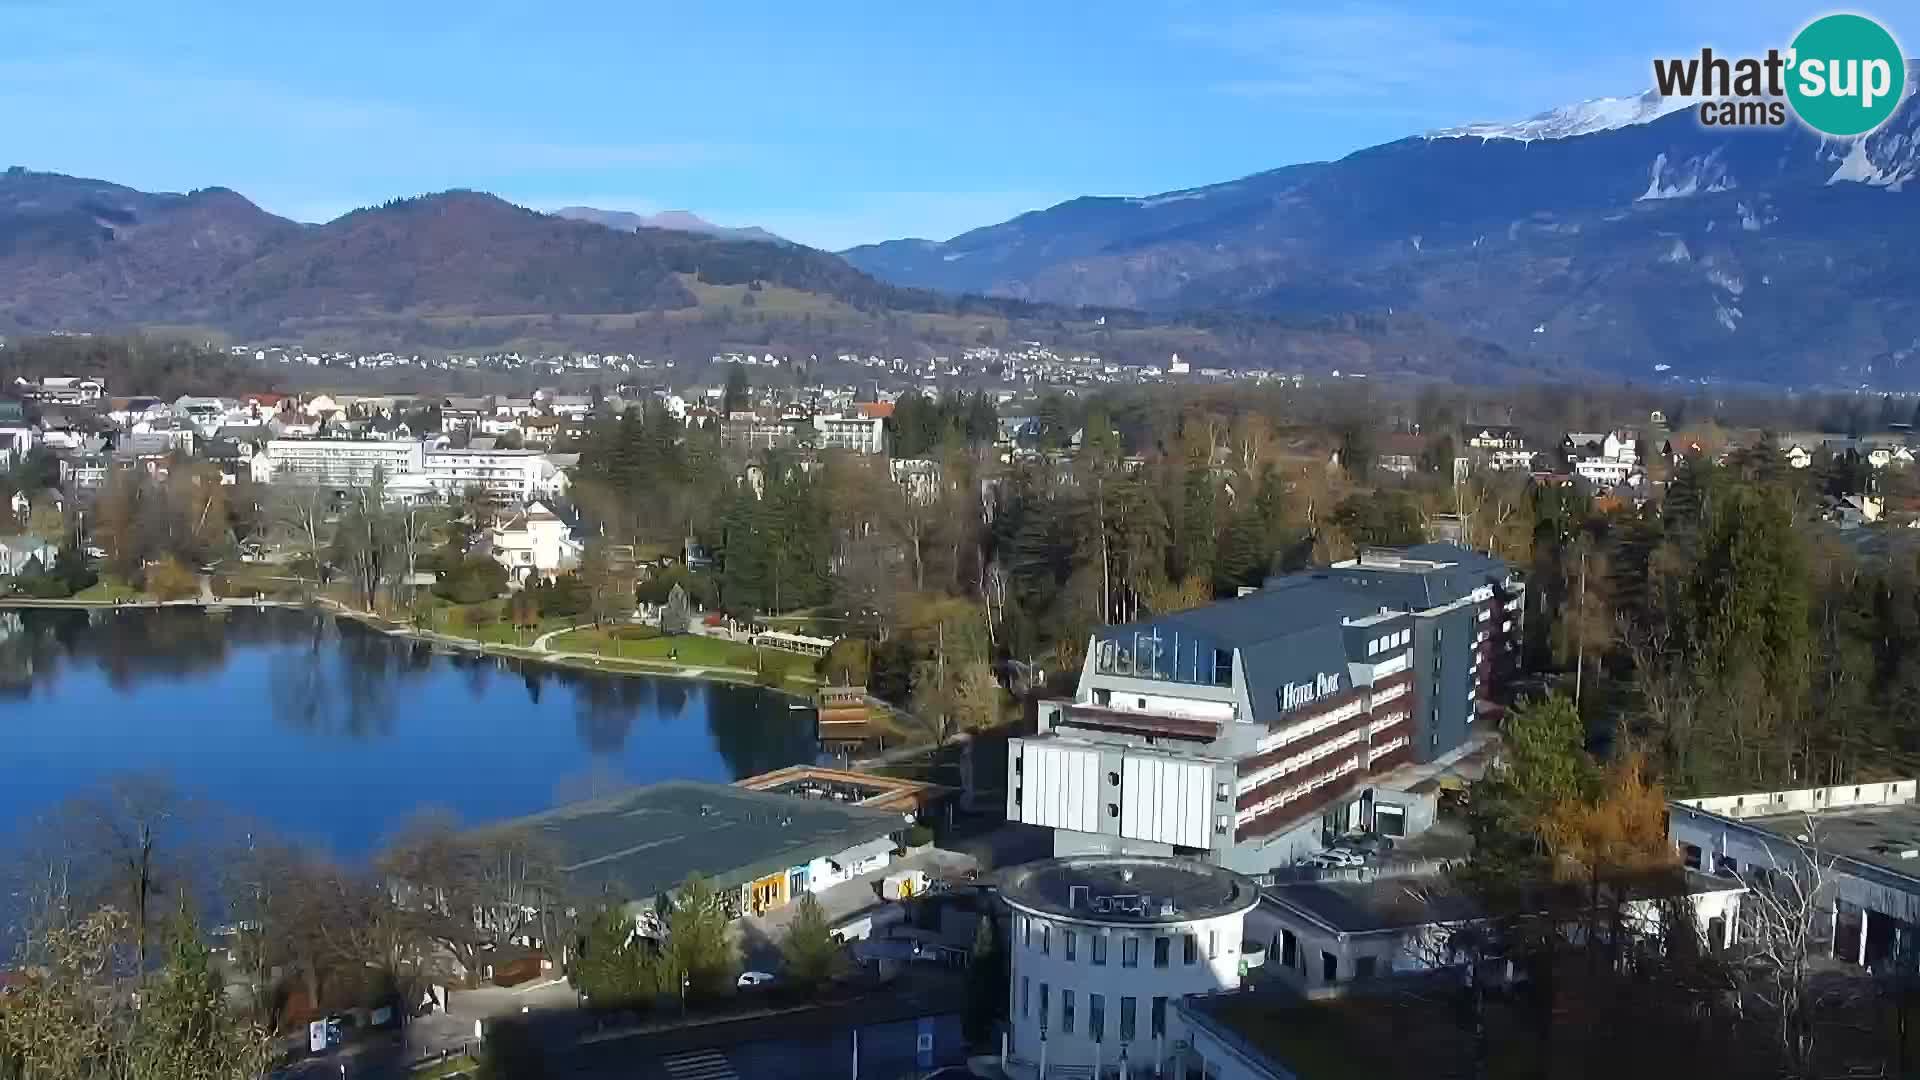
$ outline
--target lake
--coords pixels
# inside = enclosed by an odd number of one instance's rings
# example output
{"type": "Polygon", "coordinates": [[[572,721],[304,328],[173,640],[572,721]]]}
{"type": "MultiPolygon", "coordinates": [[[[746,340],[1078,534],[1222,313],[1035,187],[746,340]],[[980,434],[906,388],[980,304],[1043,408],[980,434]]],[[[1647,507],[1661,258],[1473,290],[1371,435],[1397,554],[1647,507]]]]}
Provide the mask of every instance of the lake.
{"type": "Polygon", "coordinates": [[[0,836],[17,831],[68,797],[122,773],[156,773],[227,811],[350,857],[369,853],[419,806],[445,807],[469,824],[527,814],[631,784],[677,779],[727,781],[816,758],[814,714],[788,708],[791,698],[762,689],[664,677],[610,675],[488,656],[450,655],[328,615],[292,610],[238,610],[222,615],[187,609],[124,610],[0,610],[0,836]]]}

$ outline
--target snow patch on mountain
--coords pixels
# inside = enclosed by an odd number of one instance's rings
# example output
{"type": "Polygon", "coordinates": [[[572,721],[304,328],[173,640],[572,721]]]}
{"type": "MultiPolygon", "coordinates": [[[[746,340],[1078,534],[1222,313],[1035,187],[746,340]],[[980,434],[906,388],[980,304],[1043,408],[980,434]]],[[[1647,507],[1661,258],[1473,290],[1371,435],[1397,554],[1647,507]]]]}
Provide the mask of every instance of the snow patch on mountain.
{"type": "Polygon", "coordinates": [[[1734,189],[1738,185],[1727,172],[1717,149],[1707,154],[1690,157],[1677,164],[1670,164],[1665,152],[1657,153],[1652,165],[1649,188],[1635,201],[1642,201],[1691,197],[1702,192],[1715,193],[1734,189]]]}
{"type": "Polygon", "coordinates": [[[1869,147],[1875,141],[1872,137],[1851,139],[1843,156],[1839,157],[1837,167],[1827,181],[1827,185],[1849,182],[1881,187],[1898,192],[1920,165],[1904,134],[1895,133],[1878,146],[1869,147]]]}
{"type": "Polygon", "coordinates": [[[1177,202],[1205,199],[1208,195],[1209,191],[1196,189],[1169,193],[1150,197],[1132,198],[1127,201],[1133,205],[1144,209],[1177,202]]]}
{"type": "Polygon", "coordinates": [[[1660,261],[1667,263],[1683,263],[1691,261],[1692,257],[1689,247],[1683,239],[1676,237],[1666,254],[1662,256],[1660,261]]]}
{"type": "Polygon", "coordinates": [[[1479,122],[1427,132],[1426,138],[1478,137],[1483,140],[1508,139],[1528,142],[1536,140],[1564,138],[1644,124],[1694,104],[1691,98],[1662,97],[1655,88],[1635,97],[1602,97],[1558,107],[1517,122],[1479,122]]]}
{"type": "Polygon", "coordinates": [[[1743,317],[1743,311],[1738,307],[1715,303],[1715,319],[1723,328],[1730,332],[1737,330],[1738,321],[1743,317]]]}

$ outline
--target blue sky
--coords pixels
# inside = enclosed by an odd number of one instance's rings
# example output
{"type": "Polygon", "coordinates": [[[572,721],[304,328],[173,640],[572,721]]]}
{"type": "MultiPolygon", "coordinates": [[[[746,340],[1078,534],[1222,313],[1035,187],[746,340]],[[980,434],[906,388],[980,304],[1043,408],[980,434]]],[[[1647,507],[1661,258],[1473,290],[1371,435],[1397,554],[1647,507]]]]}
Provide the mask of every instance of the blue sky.
{"type": "MultiPolygon", "coordinates": [[[[758,224],[823,248],[903,236],[945,237],[1079,194],[1141,194],[1208,183],[1470,120],[1518,118],[1561,103],[1646,89],[1652,56],[1784,45],[1799,26],[1832,8],[1780,0],[1452,0],[1354,5],[1290,0],[1143,0],[928,3],[726,0],[529,3],[428,0],[302,4],[0,0],[0,161],[168,191],[224,184],[275,212],[313,222],[397,195],[473,186],[543,210],[573,203],[645,211],[685,207],[724,224],[758,224]]],[[[1913,54],[1920,46],[1920,18],[1907,1],[1853,9],[1883,19],[1913,54]]]]}

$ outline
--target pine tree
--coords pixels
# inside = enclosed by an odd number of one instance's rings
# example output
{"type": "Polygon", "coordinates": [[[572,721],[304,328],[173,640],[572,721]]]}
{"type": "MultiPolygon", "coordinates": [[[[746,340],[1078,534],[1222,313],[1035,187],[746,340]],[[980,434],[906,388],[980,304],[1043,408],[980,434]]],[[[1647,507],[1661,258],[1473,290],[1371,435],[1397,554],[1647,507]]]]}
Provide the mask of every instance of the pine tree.
{"type": "Polygon", "coordinates": [[[786,976],[803,986],[817,986],[837,978],[845,963],[839,942],[833,937],[824,910],[816,896],[809,891],[798,900],[794,916],[788,927],[781,948],[786,976]]]}

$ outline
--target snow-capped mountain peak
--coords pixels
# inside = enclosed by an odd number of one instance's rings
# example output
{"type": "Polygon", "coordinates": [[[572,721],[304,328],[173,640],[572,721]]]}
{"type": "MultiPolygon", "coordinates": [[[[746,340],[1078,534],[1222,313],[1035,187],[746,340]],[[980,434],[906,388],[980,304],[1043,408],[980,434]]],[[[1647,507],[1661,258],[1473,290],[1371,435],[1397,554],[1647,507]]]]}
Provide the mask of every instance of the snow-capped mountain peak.
{"type": "Polygon", "coordinates": [[[1693,99],[1661,96],[1656,89],[1635,97],[1601,97],[1555,108],[1518,122],[1479,122],[1427,132],[1426,138],[1477,137],[1483,139],[1513,139],[1523,141],[1564,138],[1644,124],[1694,104],[1693,99]]]}

